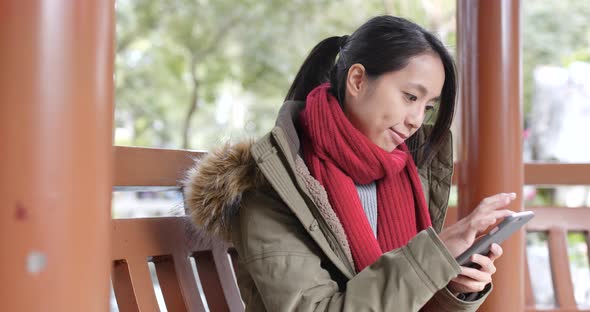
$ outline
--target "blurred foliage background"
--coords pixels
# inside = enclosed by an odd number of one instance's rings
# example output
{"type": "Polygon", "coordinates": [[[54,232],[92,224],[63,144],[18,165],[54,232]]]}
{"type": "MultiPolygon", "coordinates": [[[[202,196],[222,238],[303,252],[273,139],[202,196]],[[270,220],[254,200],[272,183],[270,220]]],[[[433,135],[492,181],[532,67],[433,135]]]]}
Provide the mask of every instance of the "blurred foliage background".
{"type": "Polygon", "coordinates": [[[316,43],[329,36],[349,34],[369,18],[376,15],[391,14],[406,17],[437,33],[453,52],[455,44],[455,0],[414,1],[384,0],[344,0],[338,1],[316,0],[239,0],[117,0],[116,98],[116,144],[125,145],[209,150],[224,141],[259,136],[270,130],[290,84],[306,55],[316,43]]]}

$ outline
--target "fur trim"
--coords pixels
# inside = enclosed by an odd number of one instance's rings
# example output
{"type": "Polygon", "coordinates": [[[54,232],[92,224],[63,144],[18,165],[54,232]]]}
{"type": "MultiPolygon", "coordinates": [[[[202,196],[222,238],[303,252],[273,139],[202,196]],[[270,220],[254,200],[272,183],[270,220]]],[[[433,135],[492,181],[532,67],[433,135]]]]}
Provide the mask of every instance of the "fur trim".
{"type": "Polygon", "coordinates": [[[183,183],[184,187],[185,208],[190,216],[193,223],[210,235],[221,238],[226,241],[231,241],[231,220],[238,212],[241,200],[244,193],[263,183],[263,178],[250,151],[253,141],[247,141],[232,145],[227,144],[223,147],[206,155],[196,162],[195,166],[189,170],[183,183]]]}
{"type": "MultiPolygon", "coordinates": [[[[185,208],[192,221],[197,227],[200,237],[204,231],[208,236],[221,238],[228,243],[231,239],[231,225],[233,217],[237,215],[243,195],[247,192],[268,183],[258,168],[255,160],[249,151],[254,141],[248,141],[232,145],[227,144],[218,150],[211,152],[199,159],[195,160],[195,166],[188,171],[183,182],[184,188],[185,208]]],[[[354,263],[346,235],[339,220],[331,206],[324,188],[311,175],[302,158],[297,155],[296,160],[296,173],[302,179],[319,210],[320,214],[344,250],[346,257],[354,268],[354,263]]]]}
{"type": "Polygon", "coordinates": [[[327,194],[324,188],[310,173],[303,159],[299,156],[296,157],[296,169],[298,176],[302,178],[313,200],[318,208],[320,214],[344,250],[346,256],[353,268],[355,267],[347,237],[340,221],[330,204],[327,194]]]}

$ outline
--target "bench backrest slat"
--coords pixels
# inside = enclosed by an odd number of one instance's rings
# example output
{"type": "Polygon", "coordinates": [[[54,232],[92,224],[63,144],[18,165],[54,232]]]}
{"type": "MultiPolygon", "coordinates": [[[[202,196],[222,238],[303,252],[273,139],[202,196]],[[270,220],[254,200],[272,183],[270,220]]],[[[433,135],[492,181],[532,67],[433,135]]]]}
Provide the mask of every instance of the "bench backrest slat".
{"type": "Polygon", "coordinates": [[[230,246],[207,237],[193,228],[188,217],[159,217],[161,218],[119,219],[112,221],[112,232],[113,288],[120,311],[155,311],[159,310],[148,262],[153,262],[166,307],[170,311],[209,311],[240,311],[244,310],[229,257],[230,246]],[[196,264],[198,275],[206,300],[202,300],[189,257],[193,257],[196,264]]]}

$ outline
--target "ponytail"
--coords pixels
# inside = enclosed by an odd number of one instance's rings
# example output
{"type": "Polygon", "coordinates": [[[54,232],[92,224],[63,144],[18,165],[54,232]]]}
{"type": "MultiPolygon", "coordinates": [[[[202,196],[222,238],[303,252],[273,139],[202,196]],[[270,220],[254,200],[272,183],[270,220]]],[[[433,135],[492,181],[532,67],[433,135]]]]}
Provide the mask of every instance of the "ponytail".
{"type": "Polygon", "coordinates": [[[341,42],[341,37],[335,36],[324,39],[315,46],[305,60],[298,72],[286,96],[285,100],[305,100],[307,96],[313,89],[321,84],[330,80],[331,73],[336,62],[336,58],[340,50],[341,42]]]}

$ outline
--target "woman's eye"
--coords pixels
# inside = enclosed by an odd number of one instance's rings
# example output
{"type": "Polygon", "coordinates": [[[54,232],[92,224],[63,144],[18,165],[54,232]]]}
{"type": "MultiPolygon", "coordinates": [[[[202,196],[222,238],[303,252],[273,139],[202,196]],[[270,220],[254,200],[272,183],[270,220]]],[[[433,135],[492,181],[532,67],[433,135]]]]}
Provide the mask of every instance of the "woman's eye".
{"type": "Polygon", "coordinates": [[[434,110],[436,108],[433,106],[426,106],[425,109],[427,112],[430,111],[434,110]]]}
{"type": "Polygon", "coordinates": [[[408,99],[409,100],[413,102],[417,100],[417,97],[411,94],[407,93],[405,93],[405,94],[408,99]]]}

